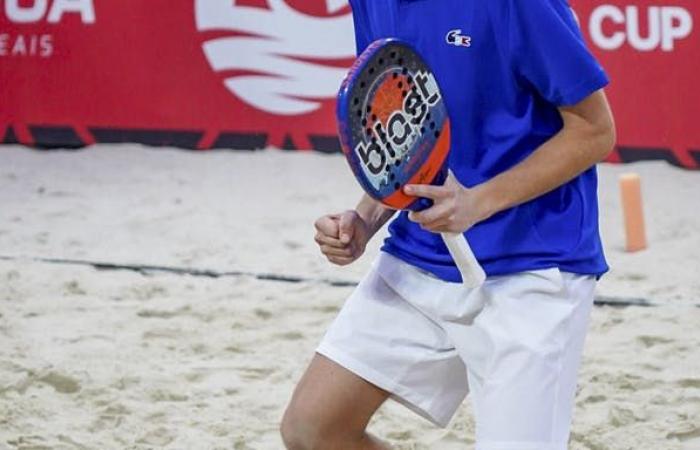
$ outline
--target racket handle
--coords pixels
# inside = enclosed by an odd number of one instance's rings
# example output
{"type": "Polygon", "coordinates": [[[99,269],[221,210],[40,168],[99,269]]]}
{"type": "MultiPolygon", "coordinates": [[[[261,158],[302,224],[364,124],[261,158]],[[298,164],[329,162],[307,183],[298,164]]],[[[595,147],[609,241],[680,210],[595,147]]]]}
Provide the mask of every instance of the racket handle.
{"type": "Polygon", "coordinates": [[[442,238],[458,268],[461,275],[463,284],[470,288],[474,288],[478,287],[484,282],[486,277],[485,273],[475,257],[471,249],[468,244],[464,235],[460,233],[441,233],[442,238]]]}

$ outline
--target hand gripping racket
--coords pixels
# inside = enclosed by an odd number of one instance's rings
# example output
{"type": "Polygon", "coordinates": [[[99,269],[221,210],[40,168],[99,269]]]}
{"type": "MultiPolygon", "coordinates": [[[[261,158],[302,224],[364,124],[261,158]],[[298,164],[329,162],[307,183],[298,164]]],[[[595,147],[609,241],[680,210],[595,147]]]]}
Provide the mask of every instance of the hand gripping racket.
{"type": "MultiPolygon", "coordinates": [[[[425,62],[410,45],[396,39],[383,39],[374,42],[358,57],[343,82],[338,95],[337,112],[341,145],[351,169],[363,188],[371,197],[395,209],[421,210],[431,205],[431,200],[405,195],[402,187],[407,184],[443,184],[447,174],[447,157],[450,147],[450,124],[446,108],[435,77],[425,62]]],[[[484,283],[485,275],[462,233],[440,233],[460,272],[464,285],[474,288],[484,283]]]]}

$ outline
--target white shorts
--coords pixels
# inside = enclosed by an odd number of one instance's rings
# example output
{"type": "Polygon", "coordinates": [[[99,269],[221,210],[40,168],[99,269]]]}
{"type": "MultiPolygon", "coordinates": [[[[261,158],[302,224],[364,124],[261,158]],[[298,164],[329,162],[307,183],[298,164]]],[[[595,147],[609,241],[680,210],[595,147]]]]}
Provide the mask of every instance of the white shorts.
{"type": "Polygon", "coordinates": [[[475,417],[477,450],[563,450],[567,448],[576,386],[577,373],[594,296],[595,277],[561,272],[555,268],[488,278],[480,289],[470,290],[457,283],[447,283],[382,251],[369,272],[346,302],[319,345],[318,352],[377,386],[391,393],[391,397],[437,425],[446,426],[467,394],[471,391],[475,417]],[[463,314],[477,296],[483,296],[485,307],[470,325],[463,314]]]}

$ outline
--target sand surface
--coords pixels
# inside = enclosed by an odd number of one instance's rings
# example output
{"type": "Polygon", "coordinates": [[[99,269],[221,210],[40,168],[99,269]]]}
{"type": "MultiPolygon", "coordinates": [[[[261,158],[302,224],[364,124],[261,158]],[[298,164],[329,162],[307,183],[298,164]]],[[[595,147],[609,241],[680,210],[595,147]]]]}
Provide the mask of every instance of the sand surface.
{"type": "MultiPolygon", "coordinates": [[[[341,157],[308,153],[264,152],[191,152],[130,146],[97,146],[80,152],[38,152],[19,147],[0,147],[0,259],[0,305],[0,449],[279,449],[278,422],[295,383],[308,362],[319,339],[352,289],[311,281],[291,284],[257,279],[250,275],[213,278],[174,274],[100,270],[92,267],[41,262],[34,257],[183,267],[228,272],[265,273],[319,279],[359,280],[380,245],[376,238],[361,261],[342,269],[328,265],[314,247],[312,222],[318,215],[352,207],[360,194],[341,157]]],[[[611,271],[599,284],[598,294],[604,298],[642,299],[656,303],[657,307],[595,307],[582,366],[570,449],[578,450],[700,449],[700,277],[700,173],[679,170],[662,163],[641,163],[627,166],[600,166],[601,224],[611,271]],[[633,255],[624,253],[617,176],[629,170],[642,175],[650,249],[633,255]]],[[[371,424],[371,430],[402,449],[472,448],[474,424],[468,400],[446,430],[438,429],[394,403],[386,403],[371,424]]]]}

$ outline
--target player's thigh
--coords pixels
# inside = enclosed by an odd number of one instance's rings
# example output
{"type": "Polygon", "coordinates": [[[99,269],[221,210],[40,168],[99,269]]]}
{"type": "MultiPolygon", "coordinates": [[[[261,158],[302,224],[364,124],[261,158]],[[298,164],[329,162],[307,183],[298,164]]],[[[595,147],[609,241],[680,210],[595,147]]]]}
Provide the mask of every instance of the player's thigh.
{"type": "Polygon", "coordinates": [[[285,413],[284,424],[299,431],[315,434],[357,432],[364,430],[373,414],[389,396],[387,392],[372,384],[324,356],[316,353],[307,369],[298,383],[285,413]]]}
{"type": "Polygon", "coordinates": [[[595,279],[591,277],[560,273],[558,269],[539,270],[491,280],[482,288],[490,295],[486,306],[467,332],[446,324],[469,368],[469,380],[476,412],[477,449],[511,448],[547,450],[565,448],[568,439],[575,392],[577,374],[592,304],[595,279]]]}

